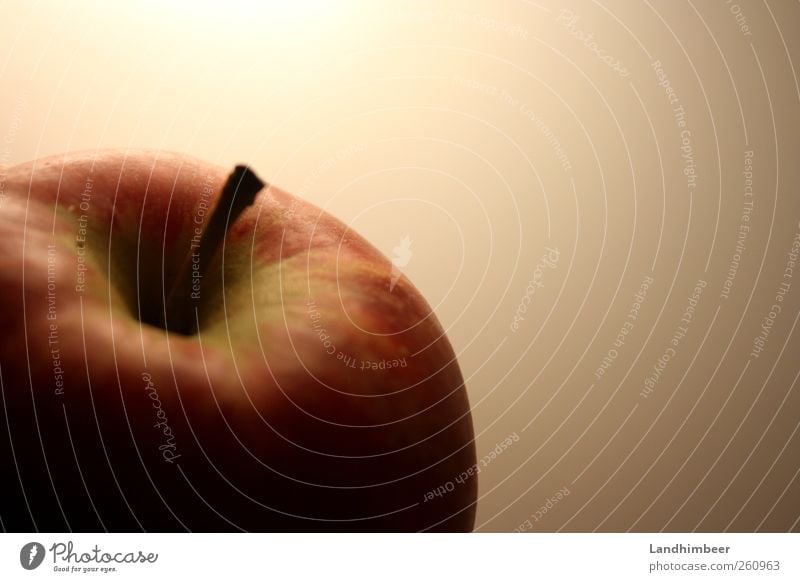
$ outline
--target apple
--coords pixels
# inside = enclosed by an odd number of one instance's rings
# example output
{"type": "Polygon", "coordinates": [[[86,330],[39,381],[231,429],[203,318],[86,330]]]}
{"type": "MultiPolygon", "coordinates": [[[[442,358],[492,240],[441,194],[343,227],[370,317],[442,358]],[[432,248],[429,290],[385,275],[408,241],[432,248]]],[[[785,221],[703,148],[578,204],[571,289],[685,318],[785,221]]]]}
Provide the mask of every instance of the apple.
{"type": "Polygon", "coordinates": [[[477,490],[473,428],[464,382],[451,345],[427,302],[381,253],[339,220],[279,188],[264,185],[248,168],[227,169],[178,154],[156,151],[104,151],[59,155],[8,168],[0,175],[0,459],[4,480],[0,504],[1,527],[8,531],[469,531],[473,527],[477,490]]]}

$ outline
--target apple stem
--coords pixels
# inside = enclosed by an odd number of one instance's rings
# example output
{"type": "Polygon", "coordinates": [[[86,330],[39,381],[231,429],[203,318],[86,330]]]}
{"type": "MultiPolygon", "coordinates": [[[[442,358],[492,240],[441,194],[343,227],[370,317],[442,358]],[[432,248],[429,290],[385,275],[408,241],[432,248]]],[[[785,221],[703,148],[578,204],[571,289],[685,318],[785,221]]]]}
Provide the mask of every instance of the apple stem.
{"type": "Polygon", "coordinates": [[[197,309],[200,297],[199,288],[207,273],[209,267],[222,247],[229,225],[233,224],[246,208],[252,205],[258,192],[266,186],[248,166],[237,165],[224,185],[217,202],[198,244],[192,244],[165,302],[165,308],[162,317],[162,327],[170,331],[186,335],[191,335],[197,332],[197,309]]]}

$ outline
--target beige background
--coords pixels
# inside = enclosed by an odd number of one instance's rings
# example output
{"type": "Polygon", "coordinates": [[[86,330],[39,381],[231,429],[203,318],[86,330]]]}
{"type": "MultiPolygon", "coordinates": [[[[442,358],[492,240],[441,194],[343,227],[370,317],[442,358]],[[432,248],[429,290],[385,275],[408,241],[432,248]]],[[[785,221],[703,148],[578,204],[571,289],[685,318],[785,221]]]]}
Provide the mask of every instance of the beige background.
{"type": "Polygon", "coordinates": [[[783,277],[800,218],[799,133],[800,6],[795,2],[527,2],[273,2],[257,8],[246,2],[0,2],[0,166],[73,149],[154,147],[180,151],[223,164],[251,162],[267,180],[316,202],[359,230],[388,255],[405,235],[413,240],[406,272],[435,307],[459,355],[474,410],[480,458],[511,434],[519,439],[481,469],[478,531],[553,530],[783,531],[800,529],[799,340],[800,270],[783,277]],[[698,279],[707,282],[689,327],[648,398],[640,394],[676,330],[698,279]],[[791,283],[758,358],[749,355],[782,282],[791,283]],[[750,227],[727,299],[721,296],[743,223],[750,227]],[[654,278],[636,320],[626,319],[643,278],[654,278]],[[752,151],[752,197],[745,197],[745,151],[752,151]],[[655,68],[661,68],[678,101],[671,105],[655,68]],[[558,260],[536,269],[547,247],[558,250],[558,260]],[[594,374],[612,348],[617,354],[602,378],[594,374]],[[613,342],[627,320],[634,324],[620,347],[613,342]],[[694,183],[683,173],[689,149],[693,157],[694,183]],[[680,104],[686,115],[681,129],[673,109],[680,104]],[[741,210],[749,199],[754,204],[745,224],[741,210]]]}

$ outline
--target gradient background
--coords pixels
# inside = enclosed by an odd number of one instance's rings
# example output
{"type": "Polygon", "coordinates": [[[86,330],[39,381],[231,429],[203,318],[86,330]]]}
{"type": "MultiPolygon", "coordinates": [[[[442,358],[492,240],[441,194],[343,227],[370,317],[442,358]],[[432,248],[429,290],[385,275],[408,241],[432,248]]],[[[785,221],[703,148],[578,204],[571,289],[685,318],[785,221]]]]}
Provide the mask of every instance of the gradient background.
{"type": "Polygon", "coordinates": [[[390,255],[405,235],[412,240],[406,273],[434,306],[458,353],[474,410],[479,460],[510,435],[518,440],[484,465],[481,474],[477,531],[783,531],[800,529],[799,342],[800,266],[785,272],[800,225],[800,92],[795,64],[800,58],[798,2],[525,2],[272,2],[258,8],[247,2],[0,2],[0,166],[70,150],[116,147],[172,149],[225,165],[248,161],[269,181],[325,207],[390,255]],[[706,282],[691,321],[651,393],[642,396],[646,380],[667,350],[699,279],[706,282]],[[750,354],[773,304],[781,305],[759,357],[750,354]],[[644,278],[653,277],[636,321],[626,318],[644,278]],[[752,150],[752,196],[746,196],[745,153],[752,150]],[[558,249],[558,262],[536,269],[547,248],[558,249]],[[664,73],[678,101],[671,104],[655,68],[664,73]],[[633,324],[622,345],[613,342],[627,320],[633,324]],[[595,373],[613,348],[611,364],[600,378],[595,373]],[[685,127],[679,127],[674,108],[683,106],[685,127]],[[695,179],[684,174],[691,153],[695,179]],[[742,224],[750,228],[736,249],[742,224]]]}

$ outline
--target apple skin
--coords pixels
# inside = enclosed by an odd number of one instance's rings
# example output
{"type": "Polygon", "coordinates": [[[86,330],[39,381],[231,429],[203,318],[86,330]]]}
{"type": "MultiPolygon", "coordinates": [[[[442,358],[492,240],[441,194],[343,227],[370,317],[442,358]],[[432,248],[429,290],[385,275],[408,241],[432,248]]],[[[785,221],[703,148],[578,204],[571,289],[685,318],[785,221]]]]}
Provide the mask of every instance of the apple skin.
{"type": "Polygon", "coordinates": [[[465,387],[453,350],[431,308],[405,277],[390,290],[391,264],[380,252],[334,217],[270,185],[229,229],[223,249],[201,283],[197,309],[200,333],[188,337],[154,326],[164,312],[164,298],[188,253],[193,235],[208,217],[229,170],[178,154],[156,151],[102,151],[55,156],[6,169],[0,197],[0,405],[0,464],[5,479],[0,504],[1,528],[10,531],[468,531],[473,528],[477,490],[473,428],[465,387]]]}

